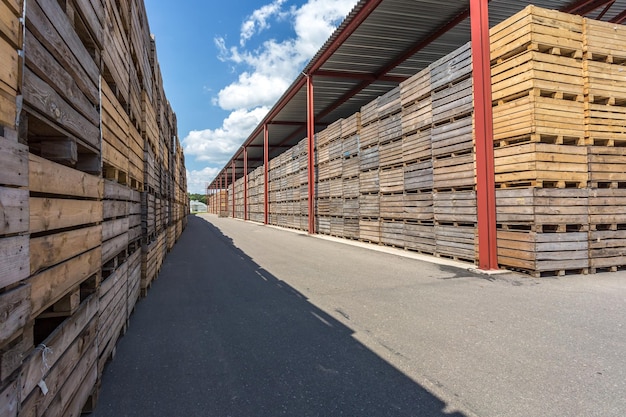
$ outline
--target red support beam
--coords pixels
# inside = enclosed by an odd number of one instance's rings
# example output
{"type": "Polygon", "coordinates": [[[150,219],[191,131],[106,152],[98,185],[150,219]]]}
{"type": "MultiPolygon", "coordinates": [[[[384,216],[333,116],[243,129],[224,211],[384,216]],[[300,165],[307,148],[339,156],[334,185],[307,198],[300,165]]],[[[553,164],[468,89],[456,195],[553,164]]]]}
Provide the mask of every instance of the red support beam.
{"type": "Polygon", "coordinates": [[[235,191],[236,171],[236,165],[234,160],[233,159],[231,167],[232,175],[232,204],[232,217],[236,219],[235,210],[235,191]]]}
{"type": "Polygon", "coordinates": [[[472,49],[473,61],[474,102],[476,148],[477,200],[478,222],[478,246],[479,268],[483,270],[493,270],[498,269],[497,254],[496,212],[493,140],[493,122],[491,80],[489,27],[488,10],[488,0],[470,0],[472,49]]]}
{"type": "Polygon", "coordinates": [[[313,87],[313,81],[312,76],[307,76],[307,143],[307,152],[308,184],[308,230],[309,234],[315,234],[315,183],[314,160],[314,145],[315,123],[313,87]]]}
{"type": "Polygon", "coordinates": [[[268,171],[269,161],[269,134],[268,125],[264,123],[263,127],[264,147],[264,224],[269,224],[269,183],[268,185],[269,177],[268,171]]]}
{"type": "Polygon", "coordinates": [[[243,194],[244,200],[244,205],[243,210],[244,220],[248,221],[248,154],[247,147],[244,147],[243,151],[244,159],[244,174],[243,178],[244,186],[243,194]]]}

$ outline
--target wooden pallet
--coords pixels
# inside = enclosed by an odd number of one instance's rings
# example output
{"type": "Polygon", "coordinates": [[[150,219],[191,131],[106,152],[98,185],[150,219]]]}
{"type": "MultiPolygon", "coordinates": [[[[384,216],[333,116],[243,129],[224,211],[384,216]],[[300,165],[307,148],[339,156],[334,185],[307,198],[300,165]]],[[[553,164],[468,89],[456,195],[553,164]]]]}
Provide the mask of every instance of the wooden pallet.
{"type": "Polygon", "coordinates": [[[527,51],[492,66],[492,98],[494,102],[511,100],[526,95],[530,92],[538,91],[535,95],[549,96],[583,102],[584,88],[581,80],[583,73],[582,60],[555,55],[546,54],[534,51],[527,51]]]}
{"type": "Polygon", "coordinates": [[[539,51],[581,58],[582,54],[583,38],[583,17],[545,9],[530,5],[511,17],[490,29],[491,61],[505,59],[527,50],[539,51]]]}
{"type": "Polygon", "coordinates": [[[583,60],[584,92],[588,101],[592,103],[608,103],[626,105],[626,75],[624,72],[624,66],[615,64],[588,60],[583,60]]]}
{"type": "Polygon", "coordinates": [[[493,106],[493,118],[494,140],[497,144],[504,146],[521,138],[536,139],[543,142],[558,144],[568,144],[585,145],[585,126],[584,122],[585,104],[577,101],[559,99],[537,95],[538,91],[533,89],[532,93],[508,102],[493,106]]]}
{"type": "Polygon", "coordinates": [[[619,64],[626,61],[626,51],[623,47],[626,42],[626,30],[622,25],[585,18],[583,21],[583,43],[584,59],[619,64]]]}
{"type": "Polygon", "coordinates": [[[438,223],[462,223],[464,224],[477,223],[477,203],[475,191],[458,191],[456,192],[437,192],[433,194],[433,208],[434,220],[438,223]]]}
{"type": "Polygon", "coordinates": [[[408,107],[414,104],[414,103],[430,97],[432,88],[430,78],[430,68],[422,70],[407,80],[400,84],[400,98],[402,107],[408,107]]]}
{"type": "Polygon", "coordinates": [[[428,190],[432,190],[434,185],[433,180],[433,160],[423,160],[425,161],[404,165],[404,190],[407,191],[428,190]]]}
{"type": "Polygon", "coordinates": [[[570,187],[584,188],[587,184],[588,178],[587,151],[586,147],[557,145],[541,143],[529,143],[510,146],[494,149],[496,184],[502,187],[518,187],[526,184],[526,187],[534,186],[553,187],[559,188],[570,187]]]}

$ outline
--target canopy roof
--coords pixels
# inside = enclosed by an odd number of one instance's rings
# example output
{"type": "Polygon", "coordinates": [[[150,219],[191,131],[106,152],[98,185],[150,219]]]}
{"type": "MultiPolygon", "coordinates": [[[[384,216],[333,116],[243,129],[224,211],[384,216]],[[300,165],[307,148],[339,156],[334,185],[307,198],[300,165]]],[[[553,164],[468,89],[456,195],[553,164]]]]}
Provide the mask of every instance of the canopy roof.
{"type": "MultiPolygon", "coordinates": [[[[263,165],[264,124],[269,128],[269,159],[273,158],[293,146],[306,136],[307,95],[306,76],[312,74],[314,82],[314,96],[315,132],[320,131],[330,123],[358,112],[362,106],[381,96],[438,59],[445,56],[470,40],[469,0],[361,0],[345,19],[223,168],[217,178],[226,172],[227,184],[232,182],[231,166],[235,162],[235,177],[240,178],[244,173],[244,145],[248,151],[248,170],[263,165]]],[[[489,5],[490,27],[494,26],[531,4],[544,8],[557,10],[621,24],[626,20],[626,0],[490,0],[489,5]]],[[[216,179],[210,186],[219,185],[216,179]]]]}

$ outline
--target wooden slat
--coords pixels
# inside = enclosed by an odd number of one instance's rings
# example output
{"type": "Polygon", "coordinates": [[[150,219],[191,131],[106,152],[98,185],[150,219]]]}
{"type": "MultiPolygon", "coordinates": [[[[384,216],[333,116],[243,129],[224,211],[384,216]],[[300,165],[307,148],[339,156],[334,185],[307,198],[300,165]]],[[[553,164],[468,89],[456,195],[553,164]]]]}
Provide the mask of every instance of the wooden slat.
{"type": "Polygon", "coordinates": [[[2,317],[2,325],[0,329],[0,346],[4,346],[8,342],[12,340],[25,326],[30,315],[31,304],[30,303],[30,285],[21,285],[15,288],[0,294],[0,317],[2,317]]]}
{"type": "Polygon", "coordinates": [[[28,190],[14,188],[0,187],[0,217],[3,221],[0,221],[0,236],[9,234],[22,233],[28,231],[29,225],[29,219],[28,215],[29,209],[29,205],[28,190]]]}
{"type": "Polygon", "coordinates": [[[30,232],[35,233],[64,228],[73,227],[101,222],[103,217],[103,203],[98,201],[74,200],[31,197],[29,201],[31,210],[30,215],[30,232]]]}
{"type": "Polygon", "coordinates": [[[31,239],[30,244],[31,259],[30,260],[30,273],[34,274],[43,269],[60,263],[66,260],[99,246],[102,240],[103,229],[102,225],[94,226],[31,239]]]}
{"type": "Polygon", "coordinates": [[[31,191],[40,193],[82,197],[97,199],[103,198],[103,180],[99,177],[82,172],[44,159],[33,154],[29,154],[29,187],[31,191]]]}

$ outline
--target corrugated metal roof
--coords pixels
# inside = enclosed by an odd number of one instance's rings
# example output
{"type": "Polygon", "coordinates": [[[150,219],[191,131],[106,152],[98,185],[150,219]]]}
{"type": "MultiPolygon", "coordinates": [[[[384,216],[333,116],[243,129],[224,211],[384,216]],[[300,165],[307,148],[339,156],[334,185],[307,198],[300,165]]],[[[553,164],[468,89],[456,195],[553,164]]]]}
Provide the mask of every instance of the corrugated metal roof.
{"type": "MultiPolygon", "coordinates": [[[[406,79],[470,40],[469,0],[446,1],[436,0],[361,0],[353,9],[253,132],[242,145],[248,148],[249,170],[263,164],[263,125],[269,125],[270,159],[278,155],[306,136],[306,74],[313,74],[314,90],[314,110],[316,117],[316,131],[337,120],[354,114],[363,106],[397,86],[402,79],[406,79]]],[[[494,26],[531,4],[544,8],[563,10],[578,7],[577,12],[595,18],[604,12],[601,20],[609,21],[623,15],[626,10],[626,0],[607,1],[569,0],[491,0],[489,4],[490,26],[494,26]],[[591,4],[597,8],[593,11],[585,10],[591,4]]],[[[237,178],[243,175],[243,153],[241,148],[223,169],[228,169],[230,183],[231,165],[235,161],[237,178]]]]}

